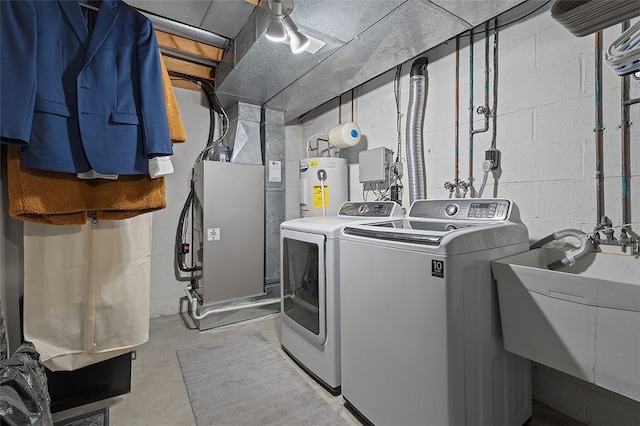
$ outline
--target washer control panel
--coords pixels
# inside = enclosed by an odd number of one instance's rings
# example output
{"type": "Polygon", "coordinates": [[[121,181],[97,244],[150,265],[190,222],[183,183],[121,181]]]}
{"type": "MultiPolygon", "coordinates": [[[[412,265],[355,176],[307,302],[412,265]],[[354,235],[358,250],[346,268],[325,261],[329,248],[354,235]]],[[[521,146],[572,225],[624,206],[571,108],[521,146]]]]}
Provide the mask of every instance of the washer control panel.
{"type": "Polygon", "coordinates": [[[418,200],[412,205],[409,213],[409,217],[436,219],[461,220],[506,220],[510,213],[510,209],[511,201],[503,199],[457,199],[453,200],[418,200]]]}
{"type": "Polygon", "coordinates": [[[489,219],[505,219],[507,214],[508,206],[508,202],[504,201],[500,201],[498,202],[482,202],[472,203],[467,214],[467,218],[482,219],[486,218],[489,219]]]}
{"type": "Polygon", "coordinates": [[[339,216],[346,216],[351,217],[355,216],[362,217],[378,217],[382,218],[389,217],[396,217],[401,215],[401,208],[396,202],[390,202],[380,201],[378,202],[347,202],[343,203],[339,211],[339,216]]]}

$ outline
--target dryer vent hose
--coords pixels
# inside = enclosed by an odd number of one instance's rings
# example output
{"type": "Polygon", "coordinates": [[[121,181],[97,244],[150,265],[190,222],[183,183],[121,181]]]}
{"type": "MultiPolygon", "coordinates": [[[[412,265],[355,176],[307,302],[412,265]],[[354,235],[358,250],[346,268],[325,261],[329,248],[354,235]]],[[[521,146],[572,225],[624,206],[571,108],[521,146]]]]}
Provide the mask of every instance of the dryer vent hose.
{"type": "Polygon", "coordinates": [[[409,179],[409,188],[410,202],[412,203],[416,200],[426,198],[426,180],[423,149],[423,126],[426,103],[427,91],[427,66],[428,62],[426,58],[422,57],[415,60],[412,65],[410,75],[410,87],[406,134],[407,160],[409,179]]]}

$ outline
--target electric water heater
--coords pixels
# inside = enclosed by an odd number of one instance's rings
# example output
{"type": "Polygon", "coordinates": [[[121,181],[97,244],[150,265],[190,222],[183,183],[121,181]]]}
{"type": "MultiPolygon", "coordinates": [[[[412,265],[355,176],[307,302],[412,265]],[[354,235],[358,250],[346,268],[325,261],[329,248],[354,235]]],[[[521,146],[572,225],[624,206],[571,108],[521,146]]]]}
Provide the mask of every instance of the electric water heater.
{"type": "Polygon", "coordinates": [[[327,157],[306,158],[300,161],[300,217],[325,216],[336,216],[342,203],[347,201],[347,160],[342,158],[327,157]]]}

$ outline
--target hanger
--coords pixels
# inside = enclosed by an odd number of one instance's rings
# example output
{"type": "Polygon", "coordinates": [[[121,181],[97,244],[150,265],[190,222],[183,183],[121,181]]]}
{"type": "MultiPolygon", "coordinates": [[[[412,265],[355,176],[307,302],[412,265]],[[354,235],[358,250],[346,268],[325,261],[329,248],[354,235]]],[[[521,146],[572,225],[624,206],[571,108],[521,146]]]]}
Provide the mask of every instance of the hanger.
{"type": "Polygon", "coordinates": [[[79,1],[80,2],[78,2],[81,7],[84,7],[91,10],[95,11],[99,11],[99,8],[79,1]]]}

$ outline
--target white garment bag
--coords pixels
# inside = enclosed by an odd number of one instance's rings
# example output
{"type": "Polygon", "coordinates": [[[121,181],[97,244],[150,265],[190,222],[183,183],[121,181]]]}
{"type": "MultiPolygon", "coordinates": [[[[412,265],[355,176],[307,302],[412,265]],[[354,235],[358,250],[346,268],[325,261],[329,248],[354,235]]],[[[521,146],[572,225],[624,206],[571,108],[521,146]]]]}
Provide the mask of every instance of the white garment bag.
{"type": "Polygon", "coordinates": [[[143,214],[127,220],[91,222],[81,226],[58,226],[24,222],[24,338],[32,342],[41,355],[42,363],[52,371],[76,369],[123,354],[148,340],[150,292],[150,262],[152,214],[143,214]]]}

